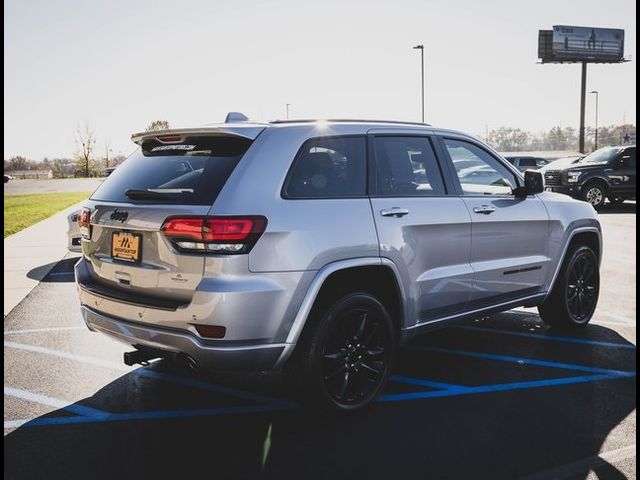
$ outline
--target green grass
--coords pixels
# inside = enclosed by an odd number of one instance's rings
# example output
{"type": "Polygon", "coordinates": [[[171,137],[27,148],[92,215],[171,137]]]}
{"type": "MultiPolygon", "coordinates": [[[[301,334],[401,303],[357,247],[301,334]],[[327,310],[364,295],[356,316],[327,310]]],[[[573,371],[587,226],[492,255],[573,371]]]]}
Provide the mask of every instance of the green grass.
{"type": "Polygon", "coordinates": [[[87,198],[92,192],[60,192],[54,193],[4,196],[4,238],[26,228],[66,208],[87,198]]]}

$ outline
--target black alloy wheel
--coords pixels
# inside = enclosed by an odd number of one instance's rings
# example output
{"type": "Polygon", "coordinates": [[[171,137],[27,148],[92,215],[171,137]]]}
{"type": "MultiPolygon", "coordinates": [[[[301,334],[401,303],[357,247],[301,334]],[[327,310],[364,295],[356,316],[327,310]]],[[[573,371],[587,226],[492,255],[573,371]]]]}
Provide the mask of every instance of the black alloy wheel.
{"type": "Polygon", "coordinates": [[[365,305],[356,304],[340,312],[335,318],[327,332],[322,350],[321,369],[325,389],[328,396],[337,404],[346,408],[359,406],[368,403],[376,395],[387,376],[392,348],[392,336],[376,309],[369,308],[365,305]]]}
{"type": "Polygon", "coordinates": [[[568,312],[576,323],[582,323],[589,320],[594,311],[597,302],[599,287],[598,265],[593,255],[588,252],[582,252],[573,259],[567,278],[566,299],[568,312]]]}

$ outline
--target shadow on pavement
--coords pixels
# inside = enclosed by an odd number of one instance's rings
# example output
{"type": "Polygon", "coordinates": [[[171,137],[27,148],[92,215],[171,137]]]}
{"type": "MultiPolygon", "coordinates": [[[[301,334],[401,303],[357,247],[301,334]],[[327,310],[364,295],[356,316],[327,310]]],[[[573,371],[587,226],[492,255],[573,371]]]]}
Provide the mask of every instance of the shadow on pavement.
{"type": "MultiPolygon", "coordinates": [[[[352,417],[330,418],[264,397],[286,398],[288,386],[279,374],[251,374],[191,373],[161,362],[128,373],[71,407],[98,409],[120,417],[114,420],[35,426],[38,420],[75,417],[68,409],[56,411],[28,423],[5,436],[5,477],[10,478],[203,478],[328,478],[515,478],[598,455],[606,436],[635,409],[635,377],[583,382],[543,388],[527,388],[379,403],[368,411],[352,417]],[[131,411],[147,415],[144,419],[127,418],[131,411]]],[[[588,343],[539,338],[553,335],[535,315],[511,312],[426,335],[399,351],[393,378],[412,378],[468,386],[499,385],[581,376],[586,372],[567,370],[566,364],[621,371],[635,371],[635,347],[612,330],[595,324],[572,338],[588,343]],[[485,353],[501,359],[516,357],[535,358],[566,367],[559,368],[484,357],[485,353]],[[474,358],[450,352],[477,352],[474,358]]],[[[432,387],[393,381],[387,389],[388,398],[401,398],[403,393],[433,391],[432,387]]],[[[625,478],[616,468],[606,463],[597,470],[610,478],[625,478]]],[[[586,478],[587,469],[575,478],[586,478]]]]}
{"type": "Polygon", "coordinates": [[[65,258],[57,262],[54,262],[34,268],[27,273],[27,277],[31,279],[47,283],[74,282],[74,277],[73,268],[79,257],[75,256],[73,257],[65,258]]]}
{"type": "Polygon", "coordinates": [[[636,214],[636,202],[630,203],[626,202],[621,204],[616,205],[609,203],[607,203],[598,209],[598,214],[636,214]]]}

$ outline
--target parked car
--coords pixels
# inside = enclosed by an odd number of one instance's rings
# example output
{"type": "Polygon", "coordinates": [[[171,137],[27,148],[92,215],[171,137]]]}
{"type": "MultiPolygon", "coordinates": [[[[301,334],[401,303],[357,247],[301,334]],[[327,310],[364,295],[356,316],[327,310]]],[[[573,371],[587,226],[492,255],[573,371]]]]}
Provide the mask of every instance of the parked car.
{"type": "Polygon", "coordinates": [[[484,144],[465,134],[411,123],[336,120],[222,124],[198,128],[138,133],[131,137],[141,148],[100,185],[79,213],[83,258],[74,266],[82,313],[88,327],[134,347],[123,359],[130,365],[162,357],[206,369],[239,370],[285,370],[305,400],[330,411],[359,411],[375,402],[389,376],[397,346],[433,328],[521,306],[537,306],[544,321],[553,326],[584,327],[591,319],[598,299],[601,228],[592,206],[562,195],[543,192],[543,176],[537,172],[521,173],[484,144]],[[453,159],[473,159],[476,170],[456,170],[453,159]]]}
{"type": "Polygon", "coordinates": [[[545,159],[540,157],[524,156],[505,156],[504,158],[517,168],[519,170],[523,172],[529,169],[538,169],[550,163],[550,160],[545,159]]]}
{"type": "Polygon", "coordinates": [[[4,174],[4,183],[8,183],[9,181],[13,179],[14,178],[10,175],[4,174]]]}
{"type": "Polygon", "coordinates": [[[67,216],[68,226],[67,234],[68,242],[68,250],[72,252],[80,253],[82,252],[81,245],[81,234],[80,229],[78,223],[78,218],[81,210],[78,210],[73,212],[67,216]]]}
{"type": "Polygon", "coordinates": [[[619,204],[627,200],[636,199],[636,145],[604,147],[575,161],[562,163],[554,162],[543,168],[547,191],[563,193],[588,202],[595,208],[599,208],[604,204],[606,199],[615,204],[619,204]]]}

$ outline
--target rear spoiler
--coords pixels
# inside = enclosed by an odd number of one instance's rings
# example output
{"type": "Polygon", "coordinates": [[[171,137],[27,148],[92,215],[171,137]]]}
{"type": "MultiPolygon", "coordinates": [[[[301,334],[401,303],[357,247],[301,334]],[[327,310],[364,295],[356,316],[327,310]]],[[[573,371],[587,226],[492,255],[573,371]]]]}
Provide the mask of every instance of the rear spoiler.
{"type": "Polygon", "coordinates": [[[242,125],[227,125],[211,126],[196,128],[172,129],[152,131],[147,131],[133,134],[131,138],[133,142],[139,145],[146,140],[154,139],[162,143],[180,143],[185,137],[194,136],[231,136],[254,140],[266,127],[265,125],[255,124],[246,124],[242,125]]]}

